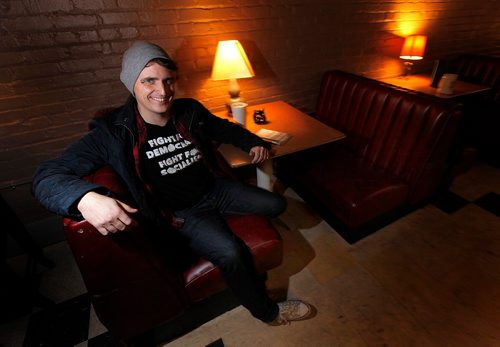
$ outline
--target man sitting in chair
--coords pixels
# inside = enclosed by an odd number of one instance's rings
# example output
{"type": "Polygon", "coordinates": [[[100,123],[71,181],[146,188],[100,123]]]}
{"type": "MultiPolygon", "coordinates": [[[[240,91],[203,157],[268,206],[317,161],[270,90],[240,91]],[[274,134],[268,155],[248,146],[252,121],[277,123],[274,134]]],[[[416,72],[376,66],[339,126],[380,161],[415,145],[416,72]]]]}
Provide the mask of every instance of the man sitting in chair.
{"type": "Polygon", "coordinates": [[[269,159],[269,144],[238,125],[214,116],[198,102],[192,99],[174,99],[177,71],[177,66],[164,50],[156,45],[141,41],[134,44],[124,53],[120,78],[131,94],[125,105],[94,121],[88,134],[65,150],[58,158],[43,163],[35,173],[33,191],[37,199],[49,210],[62,215],[85,219],[104,235],[125,231],[140,222],[169,233],[178,233],[185,238],[193,251],[219,268],[228,285],[242,305],[248,309],[254,317],[272,325],[279,325],[311,317],[311,305],[299,300],[292,300],[276,303],[269,297],[262,282],[245,256],[245,251],[222,218],[227,214],[259,214],[271,217],[277,216],[285,210],[287,201],[281,196],[257,187],[219,176],[213,149],[213,141],[230,143],[248,152],[256,164],[269,159]],[[86,181],[81,178],[106,165],[111,165],[122,179],[133,200],[130,204],[113,197],[102,187],[86,181]]]}

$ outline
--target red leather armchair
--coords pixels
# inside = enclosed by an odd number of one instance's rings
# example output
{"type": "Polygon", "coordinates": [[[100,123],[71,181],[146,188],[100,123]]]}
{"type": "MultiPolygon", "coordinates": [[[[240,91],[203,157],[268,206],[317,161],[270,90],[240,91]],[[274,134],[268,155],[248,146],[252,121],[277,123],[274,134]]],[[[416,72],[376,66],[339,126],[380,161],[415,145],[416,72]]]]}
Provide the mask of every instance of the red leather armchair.
{"type": "MultiPolygon", "coordinates": [[[[225,284],[218,270],[208,261],[191,255],[188,262],[175,262],[164,253],[169,253],[168,234],[152,236],[146,231],[140,228],[126,232],[103,236],[86,221],[64,220],[64,232],[84,280],[96,313],[102,323],[115,337],[128,341],[140,341],[141,339],[168,340],[188,331],[203,323],[203,319],[209,319],[237,305],[232,297],[219,297],[224,294],[225,284]]],[[[282,258],[282,241],[277,231],[267,219],[259,216],[230,216],[227,221],[233,231],[248,247],[253,256],[257,271],[264,275],[269,270],[281,264],[282,258]]],[[[124,192],[118,178],[111,168],[105,166],[87,179],[100,184],[119,194],[124,192]]]]}

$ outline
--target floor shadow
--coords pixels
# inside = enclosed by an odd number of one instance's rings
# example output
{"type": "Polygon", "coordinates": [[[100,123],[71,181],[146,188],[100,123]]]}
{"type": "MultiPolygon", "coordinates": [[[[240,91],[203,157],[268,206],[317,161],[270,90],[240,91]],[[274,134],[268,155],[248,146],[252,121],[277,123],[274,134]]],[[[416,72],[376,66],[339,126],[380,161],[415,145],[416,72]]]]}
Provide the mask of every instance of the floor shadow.
{"type": "Polygon", "coordinates": [[[269,273],[268,287],[271,297],[275,300],[280,301],[287,298],[290,277],[302,271],[316,256],[314,249],[303,235],[300,230],[311,228],[321,223],[322,219],[313,212],[303,201],[292,193],[287,192],[286,196],[288,203],[287,211],[281,215],[280,218],[273,223],[278,230],[283,240],[284,249],[283,260],[281,265],[269,273]]]}
{"type": "Polygon", "coordinates": [[[284,192],[284,196],[286,197],[288,205],[286,211],[279,218],[286,223],[291,229],[308,229],[316,226],[324,220],[306,203],[294,192],[289,189],[284,192]]]}

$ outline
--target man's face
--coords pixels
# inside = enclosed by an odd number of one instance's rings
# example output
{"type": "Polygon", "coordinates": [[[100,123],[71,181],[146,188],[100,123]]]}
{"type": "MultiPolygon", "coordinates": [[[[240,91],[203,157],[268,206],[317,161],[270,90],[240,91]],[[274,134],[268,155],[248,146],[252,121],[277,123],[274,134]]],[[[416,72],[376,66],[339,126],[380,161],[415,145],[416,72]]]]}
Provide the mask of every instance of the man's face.
{"type": "Polygon", "coordinates": [[[149,62],[141,72],[134,86],[134,91],[138,106],[139,112],[146,122],[153,124],[162,125],[166,124],[169,118],[168,112],[173,100],[175,92],[176,72],[168,69],[155,62],[149,62]]]}

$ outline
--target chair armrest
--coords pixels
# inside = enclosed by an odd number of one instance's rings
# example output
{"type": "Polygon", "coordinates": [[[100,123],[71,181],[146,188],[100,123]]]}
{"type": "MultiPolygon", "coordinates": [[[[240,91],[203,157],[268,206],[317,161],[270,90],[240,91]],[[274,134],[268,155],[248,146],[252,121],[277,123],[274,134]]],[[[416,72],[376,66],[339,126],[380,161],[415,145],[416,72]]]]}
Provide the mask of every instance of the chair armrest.
{"type": "Polygon", "coordinates": [[[132,230],[105,236],[101,234],[89,223],[85,220],[77,222],[65,218],[63,230],[83,278],[98,317],[103,324],[113,333],[124,337],[133,336],[154,326],[174,318],[185,311],[189,304],[189,300],[183,282],[181,271],[163,257],[146,235],[144,230],[137,228],[132,230]]]}

